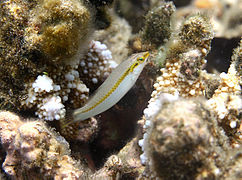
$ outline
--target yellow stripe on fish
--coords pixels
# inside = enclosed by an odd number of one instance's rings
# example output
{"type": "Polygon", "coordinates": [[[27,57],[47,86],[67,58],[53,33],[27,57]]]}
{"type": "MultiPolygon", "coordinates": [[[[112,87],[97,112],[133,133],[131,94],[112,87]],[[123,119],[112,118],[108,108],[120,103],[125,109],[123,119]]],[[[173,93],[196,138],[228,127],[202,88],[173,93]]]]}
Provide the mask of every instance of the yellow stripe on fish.
{"type": "Polygon", "coordinates": [[[135,83],[143,69],[146,63],[149,56],[149,52],[141,52],[143,53],[138,53],[131,55],[128,59],[124,61],[116,68],[113,71],[103,83],[96,91],[94,94],[87,102],[84,106],[78,109],[74,110],[72,117],[67,118],[61,123],[62,129],[69,124],[75,122],[87,119],[91,117],[101,113],[105,111],[117,103],[131,88],[135,83]]]}

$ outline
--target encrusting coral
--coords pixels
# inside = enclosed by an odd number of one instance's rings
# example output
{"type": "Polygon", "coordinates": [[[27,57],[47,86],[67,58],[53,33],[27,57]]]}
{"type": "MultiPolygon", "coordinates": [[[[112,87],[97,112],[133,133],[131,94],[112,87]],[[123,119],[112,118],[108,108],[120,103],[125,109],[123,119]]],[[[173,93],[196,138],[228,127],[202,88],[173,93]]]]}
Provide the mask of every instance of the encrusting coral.
{"type": "Polygon", "coordinates": [[[172,15],[175,11],[175,7],[173,3],[171,2],[167,3],[166,3],[159,5],[161,6],[156,7],[149,11],[147,15],[146,14],[146,19],[145,24],[142,31],[142,39],[145,41],[149,41],[147,42],[155,45],[158,46],[162,44],[170,38],[171,33],[171,29],[170,20],[172,15]]]}
{"type": "Polygon", "coordinates": [[[228,73],[224,73],[224,72],[220,74],[220,83],[218,87],[215,91],[212,97],[212,98],[209,99],[207,103],[211,109],[212,110],[216,113],[219,123],[223,126],[228,135],[234,137],[241,142],[242,141],[241,116],[242,107],[241,92],[241,54],[242,54],[241,50],[242,40],[239,47],[235,49],[234,54],[232,57],[232,62],[228,70],[228,73]]]}
{"type": "Polygon", "coordinates": [[[57,134],[52,130],[47,127],[43,122],[39,121],[29,121],[25,122],[18,116],[10,112],[4,111],[0,111],[0,133],[1,141],[2,145],[7,153],[6,158],[3,164],[3,168],[6,173],[12,177],[18,179],[22,179],[30,174],[40,178],[46,177],[57,179],[78,179],[84,176],[86,170],[80,168],[80,163],[73,159],[70,155],[69,144],[64,138],[57,134]]]}
{"type": "MultiPolygon", "coordinates": [[[[140,140],[139,143],[141,145],[144,152],[140,159],[147,167],[146,173],[143,173],[145,177],[153,176],[153,178],[164,179],[190,179],[225,178],[229,178],[231,174],[227,174],[228,169],[233,169],[233,166],[238,166],[231,162],[235,161],[238,162],[241,151],[234,153],[229,144],[229,141],[222,128],[218,128],[218,123],[212,111],[209,110],[205,99],[181,99],[176,96],[168,94],[162,93],[156,98],[156,102],[151,102],[147,109],[144,110],[145,118],[145,127],[147,131],[144,135],[144,139],[140,140]]],[[[237,178],[241,176],[238,173],[237,178]]]]}
{"type": "Polygon", "coordinates": [[[185,179],[189,178],[196,179],[241,177],[236,164],[241,161],[241,151],[239,150],[241,143],[241,120],[239,119],[241,115],[241,89],[239,73],[241,66],[241,47],[236,48],[228,73],[221,73],[220,78],[214,74],[210,74],[203,70],[206,64],[206,56],[210,50],[210,45],[214,35],[213,30],[208,18],[201,14],[189,15],[181,24],[178,29],[174,31],[167,43],[166,43],[157,50],[161,51],[162,57],[158,54],[155,60],[161,65],[165,62],[161,69],[161,74],[154,85],[155,90],[152,93],[147,109],[144,110],[144,134],[138,145],[142,146],[143,153],[140,157],[143,164],[145,164],[146,169],[143,173],[143,178],[147,177],[162,179],[185,179]],[[201,97],[197,99],[192,99],[192,97],[201,97]],[[229,175],[228,170],[233,173],[229,175]],[[235,168],[235,172],[231,171],[235,168]],[[203,97],[209,98],[208,100],[203,97]]]}
{"type": "Polygon", "coordinates": [[[242,126],[241,119],[241,43],[234,51],[228,71],[222,73],[217,71],[206,71],[207,60],[212,61],[218,60],[206,57],[212,48],[211,43],[214,38],[240,37],[241,33],[241,3],[237,0],[220,0],[169,1],[146,0],[138,1],[116,1],[112,10],[113,0],[42,0],[38,1],[2,0],[0,4],[0,134],[1,143],[0,148],[3,178],[24,179],[164,179],[241,179],[242,158],[241,143],[241,135],[242,126]],[[136,83],[122,100],[108,111],[84,121],[72,124],[64,128],[60,127],[60,120],[71,118],[73,109],[80,108],[107,77],[114,67],[132,53],[149,51],[150,59],[136,83]],[[181,3],[190,4],[183,7],[181,3]]]}
{"type": "Polygon", "coordinates": [[[162,92],[173,94],[179,93],[179,95],[184,97],[195,96],[203,95],[205,88],[203,81],[207,78],[202,74],[204,74],[203,69],[206,62],[205,57],[210,49],[210,44],[213,37],[213,32],[207,18],[203,16],[198,14],[198,15],[191,16],[184,20],[184,22],[180,29],[179,36],[172,37],[170,41],[167,43],[166,48],[165,55],[163,55],[165,59],[165,67],[161,69],[162,75],[157,78],[157,83],[154,84],[155,91],[151,94],[153,98],[157,93],[162,92]],[[181,45],[186,43],[186,46],[181,45]]]}
{"type": "Polygon", "coordinates": [[[36,1],[37,4],[31,8],[28,25],[25,29],[25,40],[28,45],[27,49],[36,49],[42,53],[51,61],[58,64],[58,61],[68,61],[75,55],[80,56],[76,53],[80,53],[81,48],[83,51],[83,45],[85,44],[89,34],[91,33],[90,26],[92,19],[91,13],[88,9],[84,4],[83,1],[73,0],[66,2],[61,1],[57,0],[44,0],[42,1],[36,1]]]}
{"type": "Polygon", "coordinates": [[[0,61],[3,65],[1,68],[1,85],[1,108],[10,107],[16,110],[20,110],[32,108],[40,118],[51,120],[63,118],[65,114],[64,104],[69,103],[74,108],[81,107],[88,97],[89,87],[92,87],[91,92],[95,88],[95,84],[99,85],[107,76],[110,70],[108,61],[112,58],[111,53],[104,44],[97,41],[88,42],[90,36],[93,32],[92,24],[95,17],[94,10],[82,1],[73,0],[65,3],[59,0],[44,1],[33,1],[31,4],[26,1],[1,1],[1,20],[0,47],[5,50],[1,52],[0,61]],[[57,112],[55,117],[50,113],[46,112],[51,104],[55,104],[55,101],[59,108],[50,110],[57,112]],[[35,86],[47,85],[49,89],[42,89],[35,86]],[[24,9],[30,13],[20,13],[24,9]],[[19,38],[10,38],[16,36],[19,38]]]}

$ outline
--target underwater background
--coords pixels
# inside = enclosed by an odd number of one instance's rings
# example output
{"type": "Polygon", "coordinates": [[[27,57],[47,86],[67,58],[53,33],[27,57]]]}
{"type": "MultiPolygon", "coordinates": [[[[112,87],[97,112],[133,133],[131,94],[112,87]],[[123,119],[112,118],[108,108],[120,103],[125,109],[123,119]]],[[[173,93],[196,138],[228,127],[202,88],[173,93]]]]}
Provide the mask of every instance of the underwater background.
{"type": "Polygon", "coordinates": [[[0,0],[0,158],[1,164],[0,179],[36,180],[47,179],[124,179],[158,179],[165,180],[182,179],[187,180],[220,179],[233,180],[242,179],[242,141],[241,104],[242,14],[242,0],[236,0],[77,0],[0,0]],[[97,101],[96,106],[105,106],[95,94],[101,93],[99,88],[104,81],[107,86],[107,97],[114,92],[118,92],[114,98],[120,99],[122,92],[129,91],[120,101],[105,112],[81,121],[75,121],[73,114],[90,101],[97,101]],[[124,74],[123,78],[107,78],[123,62],[140,60],[135,55],[142,52],[149,52],[148,61],[140,74],[131,73],[140,64],[124,65],[120,70],[120,75],[124,74]],[[131,88],[126,82],[137,78],[136,82],[131,88]],[[124,82],[124,87],[118,84],[124,82]],[[63,125],[67,121],[72,123],[63,125]],[[117,86],[111,87],[116,82],[117,86]]]}

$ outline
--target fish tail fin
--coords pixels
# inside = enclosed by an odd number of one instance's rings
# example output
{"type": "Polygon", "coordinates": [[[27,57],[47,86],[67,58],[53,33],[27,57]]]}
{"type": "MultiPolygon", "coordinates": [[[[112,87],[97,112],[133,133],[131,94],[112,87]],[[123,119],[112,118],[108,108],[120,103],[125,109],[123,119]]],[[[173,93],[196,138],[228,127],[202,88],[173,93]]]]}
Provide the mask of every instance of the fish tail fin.
{"type": "Polygon", "coordinates": [[[71,110],[67,111],[65,118],[61,119],[60,122],[60,128],[63,129],[65,128],[72,123],[74,123],[75,122],[73,116],[73,111],[69,111],[71,110]]]}

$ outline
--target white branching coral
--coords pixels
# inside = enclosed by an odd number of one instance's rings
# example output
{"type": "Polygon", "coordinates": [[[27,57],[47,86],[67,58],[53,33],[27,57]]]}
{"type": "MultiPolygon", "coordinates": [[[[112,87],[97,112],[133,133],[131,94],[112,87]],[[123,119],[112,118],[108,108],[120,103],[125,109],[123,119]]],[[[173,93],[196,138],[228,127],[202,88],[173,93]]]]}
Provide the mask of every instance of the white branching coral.
{"type": "Polygon", "coordinates": [[[111,51],[108,50],[106,45],[101,43],[102,42],[92,40],[89,45],[89,50],[84,58],[82,58],[80,62],[79,71],[81,75],[81,79],[88,85],[91,85],[99,83],[103,81],[103,76],[104,78],[108,76],[110,71],[110,66],[109,62],[112,60],[112,56],[111,51]]]}
{"type": "MultiPolygon", "coordinates": [[[[73,108],[75,108],[79,107],[86,101],[88,97],[89,89],[80,79],[80,77],[79,73],[75,67],[71,67],[68,71],[66,69],[66,73],[62,75],[61,75],[63,79],[63,82],[61,82],[61,92],[60,96],[62,97],[62,101],[64,102],[69,101],[72,105],[73,103],[73,108]]],[[[58,82],[58,77],[56,79],[58,82]]]]}
{"type": "MultiPolygon", "coordinates": [[[[41,76],[38,76],[34,83],[32,85],[33,90],[34,88],[34,92],[42,92],[44,91],[49,92],[53,90],[54,89],[54,85],[52,79],[45,75],[41,76]]],[[[57,88],[59,88],[58,84],[56,87],[57,88]]]]}
{"type": "Polygon", "coordinates": [[[233,97],[241,94],[241,89],[239,83],[239,79],[237,75],[236,76],[236,71],[233,63],[231,65],[227,74],[225,73],[224,72],[220,74],[220,78],[221,80],[220,85],[211,99],[209,99],[208,104],[209,105],[211,109],[215,110],[215,111],[220,119],[223,119],[229,112],[229,110],[236,109],[241,109],[242,103],[241,105],[241,100],[242,99],[233,97]]]}
{"type": "Polygon", "coordinates": [[[39,75],[35,81],[32,84],[28,91],[28,97],[24,102],[23,100],[22,105],[31,108],[36,105],[37,109],[35,113],[40,119],[49,120],[54,120],[54,119],[58,120],[65,117],[65,109],[60,97],[60,96],[57,95],[59,94],[61,89],[59,85],[54,84],[52,79],[46,75],[39,75]]]}
{"type": "Polygon", "coordinates": [[[74,64],[71,61],[70,64],[60,64],[57,66],[50,66],[43,75],[39,75],[35,80],[26,85],[27,94],[27,98],[21,102],[22,106],[26,109],[32,108],[35,110],[35,114],[41,119],[48,120],[58,120],[64,118],[66,113],[65,104],[71,105],[70,108],[76,108],[81,107],[88,98],[89,91],[88,87],[93,88],[93,84],[100,84],[108,75],[112,68],[109,63],[112,58],[111,52],[107,49],[106,45],[98,41],[91,41],[89,45],[89,49],[87,53],[84,57],[74,64]]]}
{"type": "Polygon", "coordinates": [[[36,112],[36,114],[40,119],[44,117],[45,120],[57,120],[61,119],[65,117],[65,110],[64,106],[61,102],[61,98],[58,96],[51,96],[53,97],[48,97],[43,99],[42,104],[37,105],[38,109],[36,112]]]}
{"type": "Polygon", "coordinates": [[[52,91],[55,92],[61,89],[59,85],[55,85],[53,84],[53,80],[49,77],[45,75],[39,75],[35,81],[33,82],[31,86],[28,90],[28,98],[23,102],[22,103],[27,105],[28,106],[32,107],[33,103],[34,105],[38,99],[38,98],[40,95],[41,94],[46,94],[52,92],[52,91]]]}
{"type": "Polygon", "coordinates": [[[65,111],[64,106],[61,101],[61,98],[56,94],[59,94],[60,89],[61,89],[59,85],[54,84],[52,79],[46,75],[39,75],[35,81],[32,84],[28,91],[28,98],[24,101],[22,103],[23,106],[26,106],[32,108],[33,106],[37,106],[37,109],[35,113],[40,119],[50,120],[54,120],[54,119],[58,120],[65,117],[65,111]]]}

